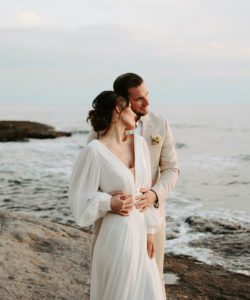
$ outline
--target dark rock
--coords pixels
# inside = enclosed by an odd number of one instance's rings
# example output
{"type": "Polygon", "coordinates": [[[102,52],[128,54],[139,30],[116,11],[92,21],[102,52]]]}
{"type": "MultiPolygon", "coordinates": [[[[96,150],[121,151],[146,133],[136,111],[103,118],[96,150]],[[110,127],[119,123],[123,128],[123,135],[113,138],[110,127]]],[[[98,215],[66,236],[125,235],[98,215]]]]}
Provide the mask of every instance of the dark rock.
{"type": "Polygon", "coordinates": [[[26,141],[30,138],[40,139],[55,138],[65,136],[71,136],[71,132],[56,131],[53,126],[49,126],[45,124],[35,122],[25,121],[0,121],[0,142],[17,141],[26,141]]]}
{"type": "Polygon", "coordinates": [[[181,224],[169,216],[166,216],[166,225],[167,223],[166,230],[166,239],[169,240],[173,239],[178,238],[178,235],[180,231],[180,228],[181,224]]]}
{"type": "MultiPolygon", "coordinates": [[[[222,236],[224,235],[218,235],[206,236],[193,241],[190,244],[195,247],[205,248],[213,250],[213,252],[218,254],[222,257],[227,258],[235,260],[235,257],[250,257],[250,233],[248,232],[241,233],[230,235],[222,236]]],[[[245,264],[245,268],[249,267],[249,263],[247,267],[245,264]]]]}
{"type": "Polygon", "coordinates": [[[197,216],[193,216],[186,219],[185,222],[191,226],[191,231],[195,232],[199,232],[206,233],[205,235],[201,236],[197,239],[192,240],[189,244],[195,248],[203,248],[212,250],[212,252],[215,258],[220,260],[223,259],[227,265],[228,268],[232,269],[232,268],[236,269],[249,270],[249,262],[248,257],[250,257],[250,230],[241,226],[230,221],[221,220],[203,219],[197,216]]]}
{"type": "Polygon", "coordinates": [[[220,266],[205,264],[190,257],[181,255],[165,254],[164,265],[164,272],[168,272],[174,274],[178,277],[177,283],[173,285],[165,285],[168,300],[186,299],[193,300],[200,300],[213,299],[221,300],[226,299],[230,300],[249,299],[250,291],[250,277],[246,275],[230,272],[220,266]]]}
{"type": "Polygon", "coordinates": [[[221,220],[220,221],[209,219],[202,219],[201,217],[195,216],[190,216],[184,221],[187,223],[191,226],[193,231],[204,232],[206,233],[209,232],[213,234],[233,234],[243,232],[250,232],[249,230],[237,224],[233,224],[232,222],[221,220]]]}

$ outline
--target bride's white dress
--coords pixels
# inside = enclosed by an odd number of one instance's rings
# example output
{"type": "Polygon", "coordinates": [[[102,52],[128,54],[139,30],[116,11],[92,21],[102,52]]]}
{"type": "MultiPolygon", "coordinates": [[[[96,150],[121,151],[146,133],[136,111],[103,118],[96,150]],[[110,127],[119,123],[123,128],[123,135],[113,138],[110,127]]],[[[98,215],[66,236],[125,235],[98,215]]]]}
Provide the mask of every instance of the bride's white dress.
{"type": "Polygon", "coordinates": [[[104,217],[100,231],[95,245],[92,262],[90,300],[160,300],[164,299],[161,281],[155,259],[150,259],[147,253],[147,233],[153,233],[161,226],[162,218],[159,211],[152,206],[142,214],[134,207],[129,216],[121,216],[110,211],[110,196],[108,192],[116,190],[121,190],[128,194],[139,195],[141,187],[151,188],[150,158],[147,144],[144,138],[135,134],[134,138],[135,168],[135,177],[126,165],[98,140],[93,140],[81,151],[76,160],[72,172],[69,191],[69,199],[74,219],[79,226],[88,226],[100,217],[104,217]]]}

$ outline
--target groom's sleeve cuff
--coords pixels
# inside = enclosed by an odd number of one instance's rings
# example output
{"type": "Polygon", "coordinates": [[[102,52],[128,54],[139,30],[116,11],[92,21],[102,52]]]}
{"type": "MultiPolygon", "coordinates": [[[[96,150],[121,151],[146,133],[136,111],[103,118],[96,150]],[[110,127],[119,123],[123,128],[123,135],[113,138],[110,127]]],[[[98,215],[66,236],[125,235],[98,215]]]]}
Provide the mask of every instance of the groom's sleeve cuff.
{"type": "Polygon", "coordinates": [[[156,196],[156,198],[157,198],[153,204],[153,205],[155,208],[159,208],[159,203],[158,196],[155,190],[151,188],[150,190],[154,192],[156,196]]]}

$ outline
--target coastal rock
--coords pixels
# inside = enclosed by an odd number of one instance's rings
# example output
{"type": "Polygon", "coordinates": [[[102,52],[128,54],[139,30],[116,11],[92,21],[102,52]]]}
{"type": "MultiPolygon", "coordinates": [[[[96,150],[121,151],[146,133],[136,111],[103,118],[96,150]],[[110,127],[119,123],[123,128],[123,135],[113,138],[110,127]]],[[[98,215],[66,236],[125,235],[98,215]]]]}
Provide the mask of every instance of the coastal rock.
{"type": "MultiPolygon", "coordinates": [[[[83,229],[76,228],[70,225],[53,222],[32,216],[0,210],[0,255],[1,259],[0,286],[0,299],[7,300],[19,299],[28,300],[48,299],[73,300],[79,300],[83,299],[84,290],[89,277],[90,265],[89,253],[91,240],[91,235],[83,229]]],[[[248,276],[230,272],[219,266],[209,266],[192,258],[180,255],[165,254],[164,271],[168,273],[168,278],[175,275],[179,278],[176,282],[166,285],[168,300],[187,299],[246,299],[250,293],[250,280],[248,276]]],[[[89,227],[86,231],[91,231],[89,227]]]]}
{"type": "Polygon", "coordinates": [[[82,299],[84,291],[89,274],[89,251],[91,236],[83,231],[70,226],[63,225],[53,222],[30,216],[7,212],[0,209],[0,255],[1,259],[0,286],[0,299],[6,300],[21,299],[26,300],[65,299],[82,299]]]}
{"type": "Polygon", "coordinates": [[[171,217],[170,216],[166,216],[166,225],[167,223],[166,230],[166,240],[169,240],[177,238],[180,231],[180,226],[182,225],[171,217]]]}
{"type": "Polygon", "coordinates": [[[166,285],[167,300],[180,300],[184,299],[191,300],[232,300],[249,299],[250,291],[250,277],[243,274],[233,273],[220,266],[212,265],[208,265],[188,256],[168,254],[165,254],[164,265],[164,273],[174,274],[178,278],[177,283],[166,285]]]}
{"type": "Polygon", "coordinates": [[[201,217],[197,216],[190,216],[184,221],[187,223],[191,226],[193,231],[202,232],[209,232],[213,234],[230,234],[250,232],[250,230],[247,229],[237,224],[233,224],[232,222],[228,221],[221,220],[219,221],[211,219],[202,219],[201,217]]]}
{"type": "Polygon", "coordinates": [[[250,229],[237,224],[235,224],[231,221],[220,220],[204,219],[197,216],[192,216],[188,218],[184,221],[191,226],[191,232],[197,232],[206,233],[205,235],[201,235],[198,239],[191,240],[189,244],[196,249],[197,248],[203,248],[207,249],[212,250],[213,255],[213,259],[218,260],[223,260],[228,269],[232,269],[243,270],[250,272],[249,258],[250,256],[250,229]]]}
{"type": "Polygon", "coordinates": [[[238,269],[245,269],[250,271],[249,266],[249,260],[247,260],[250,256],[250,232],[243,233],[245,232],[236,234],[224,236],[225,235],[207,236],[203,237],[193,241],[189,243],[194,247],[210,249],[212,250],[214,254],[218,255],[224,258],[225,262],[230,260],[231,265],[233,261],[237,261],[238,269]],[[242,258],[246,258],[245,264],[242,258]]]}
{"type": "Polygon", "coordinates": [[[17,141],[27,141],[27,139],[31,138],[40,139],[55,138],[65,136],[71,136],[71,132],[57,131],[53,127],[45,124],[35,122],[25,121],[0,121],[0,142],[17,141]]]}

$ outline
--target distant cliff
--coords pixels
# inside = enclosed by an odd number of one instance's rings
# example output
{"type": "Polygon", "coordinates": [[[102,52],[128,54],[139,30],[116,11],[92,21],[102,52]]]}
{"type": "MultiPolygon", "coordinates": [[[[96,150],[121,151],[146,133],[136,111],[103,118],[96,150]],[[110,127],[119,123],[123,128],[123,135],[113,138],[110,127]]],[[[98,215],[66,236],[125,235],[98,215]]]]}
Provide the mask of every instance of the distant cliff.
{"type": "Polygon", "coordinates": [[[53,126],[49,126],[45,124],[35,122],[23,121],[0,121],[0,142],[17,141],[25,141],[30,138],[40,139],[55,138],[63,136],[71,136],[71,132],[56,131],[53,126]]]}
{"type": "MultiPolygon", "coordinates": [[[[0,209],[0,299],[7,300],[19,299],[28,300],[54,299],[67,300],[83,300],[83,294],[90,271],[89,254],[91,235],[88,230],[78,229],[72,226],[49,221],[44,219],[17,213],[11,213],[0,209]]],[[[249,299],[250,291],[250,277],[245,275],[230,272],[219,266],[210,266],[186,256],[165,254],[164,272],[175,275],[180,279],[172,284],[166,284],[167,300],[188,299],[196,300],[215,299],[249,299]]]]}

